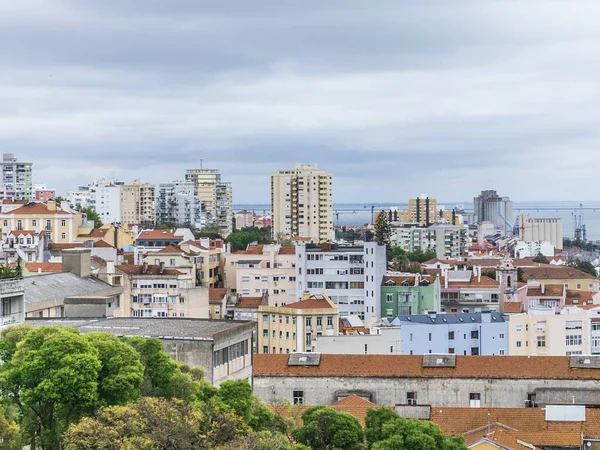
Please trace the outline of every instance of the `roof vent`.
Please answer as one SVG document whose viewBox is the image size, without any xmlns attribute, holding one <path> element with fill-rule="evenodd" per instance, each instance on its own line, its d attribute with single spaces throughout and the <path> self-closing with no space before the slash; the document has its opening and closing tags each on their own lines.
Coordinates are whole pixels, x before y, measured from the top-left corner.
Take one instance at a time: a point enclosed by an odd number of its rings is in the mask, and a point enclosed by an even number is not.
<svg viewBox="0 0 600 450">
<path fill-rule="evenodd" d="M 578 304 L 579 301 L 577 300 L 573 300 L 573 304 Z"/>
<path fill-rule="evenodd" d="M 412 321 L 411 317 L 409 315 L 407 318 L 408 321 Z"/>
<path fill-rule="evenodd" d="M 424 368 L 441 367 L 445 367 L 452 368 L 456 367 L 456 359 L 455 355 L 445 354 L 443 355 L 427 354 L 423 355 L 422 366 Z"/>
<path fill-rule="evenodd" d="M 291 353 L 288 362 L 288 366 L 319 366 L 320 362 L 321 354 L 319 353 Z"/>
<path fill-rule="evenodd" d="M 461 317 L 459 317 L 459 321 L 462 322 L 464 322 L 464 319 Z"/>
</svg>

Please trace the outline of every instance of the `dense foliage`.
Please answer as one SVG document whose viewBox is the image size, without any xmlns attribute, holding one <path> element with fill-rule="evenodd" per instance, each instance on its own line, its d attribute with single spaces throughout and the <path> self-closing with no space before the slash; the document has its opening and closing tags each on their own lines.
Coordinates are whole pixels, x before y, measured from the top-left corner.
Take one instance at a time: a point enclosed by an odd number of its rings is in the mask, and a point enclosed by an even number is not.
<svg viewBox="0 0 600 450">
<path fill-rule="evenodd" d="M 381 245 L 390 245 L 392 232 L 390 223 L 387 214 L 383 211 L 381 211 L 375 220 L 374 227 L 374 236 L 377 242 Z"/>
<path fill-rule="evenodd" d="M 0 342 L 0 390 L 1 394 L 0 421 L 0 450 L 17 450 L 28 444 L 32 450 L 172 450 L 212 449 L 221 450 L 354 450 L 421 449 L 464 450 L 461 440 L 444 437 L 437 425 L 400 419 L 392 409 L 382 408 L 368 410 L 365 431 L 355 417 L 325 406 L 307 408 L 301 405 L 287 405 L 289 414 L 284 417 L 261 403 L 246 380 L 226 381 L 217 388 L 203 379 L 202 369 L 174 362 L 162 349 L 162 343 L 156 339 L 135 338 L 121 339 L 105 333 L 80 334 L 79 330 L 62 327 L 34 327 L 23 325 L 3 330 Z"/>
<path fill-rule="evenodd" d="M 98 228 L 102 227 L 103 223 L 98 214 L 94 209 L 90 207 L 86 207 L 76 206 L 74 209 L 80 213 L 85 214 L 86 214 L 88 220 L 93 221 L 94 225 L 94 228 Z"/>
<path fill-rule="evenodd" d="M 577 259 L 572 263 L 572 266 L 581 271 L 596 277 L 598 276 L 598 274 L 593 264 L 588 261 L 585 261 Z"/>
<path fill-rule="evenodd" d="M 231 251 L 234 252 L 240 250 L 245 250 L 250 243 L 255 242 L 259 244 L 267 244 L 272 242 L 271 233 L 271 228 L 269 227 L 262 228 L 252 227 L 247 227 L 235 231 L 228 236 L 226 240 L 231 246 Z"/>
<path fill-rule="evenodd" d="M 549 261 L 546 256 L 539 252 L 533 260 L 533 261 L 537 263 L 548 264 L 549 262 Z"/>
</svg>

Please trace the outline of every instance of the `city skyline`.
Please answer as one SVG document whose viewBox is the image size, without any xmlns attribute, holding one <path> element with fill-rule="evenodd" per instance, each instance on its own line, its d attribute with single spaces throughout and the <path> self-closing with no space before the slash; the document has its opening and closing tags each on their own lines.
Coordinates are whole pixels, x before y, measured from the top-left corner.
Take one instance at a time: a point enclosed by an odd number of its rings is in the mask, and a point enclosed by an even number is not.
<svg viewBox="0 0 600 450">
<path fill-rule="evenodd" d="M 336 177 L 334 196 L 338 202 L 394 201 L 416 191 L 456 199 L 467 199 L 482 188 L 492 188 L 515 200 L 592 200 L 594 193 L 580 188 L 595 181 L 594 159 L 598 138 L 596 128 L 600 90 L 594 76 L 600 61 L 594 46 L 599 34 L 595 19 L 600 11 L 598 2 L 581 1 L 576 9 L 566 2 L 455 2 L 450 13 L 444 0 L 425 3 L 380 1 L 375 4 L 347 0 L 312 5 L 265 1 L 262 9 L 241 1 L 218 4 L 184 1 L 167 4 L 157 1 L 21 1 L 3 7 L 0 16 L 4 39 L 0 40 L 0 55 L 6 66 L 1 75 L 0 141 L 4 151 L 34 162 L 34 182 L 43 181 L 63 194 L 100 174 L 130 181 L 137 178 L 156 183 L 180 179 L 187 168 L 217 167 L 233 184 L 235 204 L 269 199 L 269 175 L 296 162 L 317 163 Z"/>
</svg>

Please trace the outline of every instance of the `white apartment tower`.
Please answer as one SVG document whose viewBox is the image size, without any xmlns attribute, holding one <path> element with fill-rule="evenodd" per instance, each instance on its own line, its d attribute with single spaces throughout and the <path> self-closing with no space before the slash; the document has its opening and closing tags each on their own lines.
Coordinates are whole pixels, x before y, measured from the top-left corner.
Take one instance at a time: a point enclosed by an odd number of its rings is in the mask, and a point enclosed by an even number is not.
<svg viewBox="0 0 600 450">
<path fill-rule="evenodd" d="M 288 237 L 301 237 L 310 238 L 313 243 L 331 242 L 334 238 L 333 229 L 332 178 L 331 174 L 319 169 L 317 165 L 297 164 L 294 170 L 282 170 L 271 176 L 271 206 L 273 230 L 273 236 L 276 238 L 281 235 Z"/>
<path fill-rule="evenodd" d="M 232 195 L 232 187 L 231 183 L 221 181 L 221 176 L 218 170 L 212 169 L 190 169 L 186 171 L 186 181 L 194 183 L 195 189 L 195 193 L 200 199 L 202 207 L 202 214 L 208 225 L 212 225 L 221 229 L 221 233 L 225 238 L 232 232 L 233 226 Z"/>
<path fill-rule="evenodd" d="M 77 191 L 72 191 L 68 193 L 67 198 L 72 206 L 84 208 L 88 207 L 96 211 L 103 223 L 113 223 L 121 221 L 121 186 L 125 183 L 111 179 L 96 179 L 91 183 L 86 186 L 80 186 Z"/>
<path fill-rule="evenodd" d="M 199 228 L 202 226 L 201 213 L 201 202 L 199 198 L 195 193 L 196 187 L 193 182 L 177 181 L 168 183 L 162 183 L 158 185 L 157 208 L 157 223 L 161 224 L 166 223 L 173 223 L 179 225 L 185 225 Z"/>
<path fill-rule="evenodd" d="M 319 246 L 312 244 L 299 244 L 296 248 L 296 296 L 298 300 L 302 299 L 304 292 L 308 292 L 312 295 L 326 294 L 338 308 L 340 317 L 356 315 L 367 323 L 372 323 L 381 317 L 381 284 L 386 271 L 386 245 L 380 245 L 375 242 L 367 242 L 362 246 L 348 247 L 338 246 L 334 244 L 323 244 Z"/>
<path fill-rule="evenodd" d="M 0 174 L 0 200 L 8 199 L 9 200 L 30 200 L 32 195 L 32 181 L 31 177 L 32 171 L 32 163 L 19 161 L 12 153 L 4 153 L 1 163 L 2 167 Z"/>
</svg>

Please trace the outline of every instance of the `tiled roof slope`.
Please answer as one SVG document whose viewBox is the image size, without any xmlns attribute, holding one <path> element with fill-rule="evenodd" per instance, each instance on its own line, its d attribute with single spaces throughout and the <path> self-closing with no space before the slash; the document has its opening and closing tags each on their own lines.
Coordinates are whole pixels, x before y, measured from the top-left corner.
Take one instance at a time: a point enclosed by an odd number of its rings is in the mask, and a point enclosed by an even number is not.
<svg viewBox="0 0 600 450">
<path fill-rule="evenodd" d="M 594 276 L 571 267 L 558 267 L 549 265 L 544 267 L 528 268 L 523 268 L 523 279 L 527 280 L 556 279 L 595 279 Z"/>
<path fill-rule="evenodd" d="M 566 356 L 538 356 L 531 358 L 524 356 L 456 356 L 456 368 L 422 368 L 422 355 L 344 355 L 322 354 L 319 366 L 288 366 L 288 354 L 256 354 L 254 362 L 254 376 L 295 376 L 318 377 L 334 376 L 367 377 L 434 377 L 507 379 L 600 379 L 600 369 L 570 369 L 569 364 L 570 358 Z"/>
</svg>

